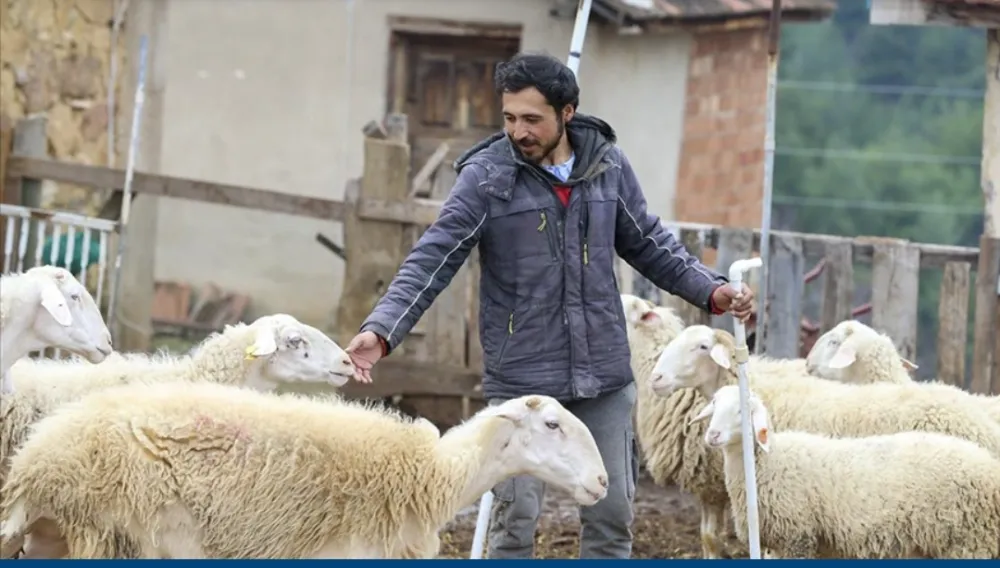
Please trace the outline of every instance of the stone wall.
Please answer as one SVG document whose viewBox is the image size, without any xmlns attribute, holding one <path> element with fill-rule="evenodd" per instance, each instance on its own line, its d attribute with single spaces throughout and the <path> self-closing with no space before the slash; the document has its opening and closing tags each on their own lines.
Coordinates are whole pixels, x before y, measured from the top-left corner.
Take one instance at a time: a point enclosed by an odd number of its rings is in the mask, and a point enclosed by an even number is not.
<svg viewBox="0 0 1000 568">
<path fill-rule="evenodd" d="M 112 27 L 115 9 L 120 2 L 115 0 L 1 0 L 0 34 L 3 38 L 0 53 L 0 109 L 4 121 L 13 124 L 25 116 L 43 112 L 47 117 L 48 151 L 50 157 L 63 161 L 99 165 L 108 165 L 108 85 L 110 70 Z M 43 188 L 42 207 L 95 214 L 102 202 L 103 193 L 61 184 L 48 183 Z M 122 96 L 131 97 L 131 93 L 120 90 L 128 63 L 123 25 L 118 32 L 115 139 L 127 136 L 127 116 L 123 117 L 118 103 Z M 125 158 L 115 157 L 115 163 L 121 165 Z"/>
</svg>

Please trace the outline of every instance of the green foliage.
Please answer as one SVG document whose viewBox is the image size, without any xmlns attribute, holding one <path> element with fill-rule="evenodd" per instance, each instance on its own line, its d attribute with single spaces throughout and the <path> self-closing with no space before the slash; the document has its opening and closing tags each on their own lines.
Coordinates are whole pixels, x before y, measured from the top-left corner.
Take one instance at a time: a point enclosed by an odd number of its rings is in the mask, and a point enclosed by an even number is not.
<svg viewBox="0 0 1000 568">
<path fill-rule="evenodd" d="M 841 0 L 835 18 L 820 24 L 783 24 L 776 122 L 776 153 L 774 175 L 774 228 L 826 234 L 888 236 L 940 244 L 976 246 L 983 227 L 979 162 L 981 148 L 985 65 L 985 31 L 969 28 L 870 25 L 864 1 Z M 918 357 L 923 377 L 934 371 L 939 271 L 925 271 L 921 281 Z M 944 93 L 928 96 L 906 86 L 942 89 Z M 853 85 L 879 85 L 899 88 L 851 90 Z M 954 163 L 926 156 L 961 157 Z"/>
</svg>

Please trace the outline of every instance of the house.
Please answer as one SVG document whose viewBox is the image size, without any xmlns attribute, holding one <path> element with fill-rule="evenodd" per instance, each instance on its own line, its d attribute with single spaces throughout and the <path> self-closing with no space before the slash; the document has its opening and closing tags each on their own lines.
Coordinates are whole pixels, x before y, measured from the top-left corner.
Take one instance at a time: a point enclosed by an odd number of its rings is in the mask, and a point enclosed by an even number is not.
<svg viewBox="0 0 1000 568">
<path fill-rule="evenodd" d="M 521 50 L 543 50 L 564 58 L 569 48 L 577 4 L 575 0 L 204 0 L 144 0 L 159 5 L 152 42 L 151 75 L 159 101 L 147 107 L 145 119 L 152 124 L 140 168 L 159 173 L 328 198 L 341 198 L 346 179 L 360 174 L 362 161 L 361 127 L 389 111 L 408 114 L 414 173 L 443 139 L 450 139 L 453 153 L 501 127 L 501 113 L 492 85 L 493 65 Z M 594 0 L 580 69 L 581 111 L 601 116 L 615 127 L 645 189 L 651 210 L 665 218 L 745 226 L 759 225 L 762 188 L 766 66 L 766 32 L 771 0 Z M 314 241 L 317 231 L 340 238 L 335 223 L 189 201 L 162 199 L 155 205 L 155 278 L 200 284 L 208 281 L 252 295 L 254 313 L 284 311 L 317 324 L 327 324 L 339 297 L 343 263 Z M 783 0 L 784 21 L 818 20 L 831 15 L 835 0 Z"/>
</svg>

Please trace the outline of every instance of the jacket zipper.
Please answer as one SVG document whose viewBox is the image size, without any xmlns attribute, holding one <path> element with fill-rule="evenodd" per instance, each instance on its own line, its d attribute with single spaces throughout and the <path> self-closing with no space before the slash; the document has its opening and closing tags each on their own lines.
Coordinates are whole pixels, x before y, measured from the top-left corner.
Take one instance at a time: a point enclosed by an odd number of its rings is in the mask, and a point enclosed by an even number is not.
<svg viewBox="0 0 1000 568">
<path fill-rule="evenodd" d="M 514 310 L 511 310 L 508 320 L 507 333 L 501 346 L 498 358 L 497 367 L 501 368 L 508 343 L 513 333 L 514 314 Z"/>
<path fill-rule="evenodd" d="M 556 237 L 548 226 L 547 215 L 543 209 L 540 213 L 541 224 L 537 227 L 538 232 L 544 232 L 548 242 L 551 255 L 553 260 L 557 260 L 559 257 L 558 246 L 556 241 Z"/>
</svg>

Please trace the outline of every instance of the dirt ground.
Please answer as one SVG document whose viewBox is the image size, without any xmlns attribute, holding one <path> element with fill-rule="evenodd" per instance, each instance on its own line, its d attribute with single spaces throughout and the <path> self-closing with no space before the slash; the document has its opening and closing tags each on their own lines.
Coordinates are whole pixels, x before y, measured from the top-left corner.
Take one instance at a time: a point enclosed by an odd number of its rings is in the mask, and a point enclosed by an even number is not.
<svg viewBox="0 0 1000 568">
<path fill-rule="evenodd" d="M 647 476 L 643 475 L 636 490 L 635 503 L 635 521 L 632 528 L 634 536 L 632 558 L 641 559 L 670 558 L 701 558 L 700 529 L 700 514 L 693 498 L 674 487 L 666 488 L 657 487 Z M 546 501 L 535 538 L 535 558 L 578 558 L 580 524 L 576 506 L 567 494 L 549 488 L 546 493 Z M 441 534 L 441 558 L 469 558 L 479 504 L 461 512 Z M 730 557 L 738 555 L 739 546 L 731 537 L 727 542 L 725 556 Z"/>
</svg>

